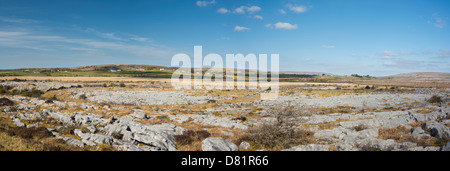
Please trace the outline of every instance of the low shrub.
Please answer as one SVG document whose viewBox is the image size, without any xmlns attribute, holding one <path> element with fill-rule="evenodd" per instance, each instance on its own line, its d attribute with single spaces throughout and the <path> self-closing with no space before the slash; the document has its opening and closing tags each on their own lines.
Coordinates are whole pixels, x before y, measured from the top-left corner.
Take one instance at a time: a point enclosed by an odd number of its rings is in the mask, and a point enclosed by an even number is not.
<svg viewBox="0 0 450 171">
<path fill-rule="evenodd" d="M 36 98 L 41 97 L 42 94 L 45 94 L 39 90 L 38 90 L 34 88 L 30 90 L 26 89 L 21 90 L 13 89 L 11 92 L 8 90 L 5 91 L 6 94 L 16 95 L 20 95 L 30 97 L 34 97 Z"/>
<path fill-rule="evenodd" d="M 28 80 L 15 78 L 12 80 L 10 81 L 14 82 L 25 82 Z"/>
<path fill-rule="evenodd" d="M 86 100 L 87 98 L 88 97 L 84 94 L 83 94 L 79 96 L 79 99 Z"/>
<path fill-rule="evenodd" d="M 1 88 L 0 89 L 0 93 L 1 95 L 6 94 L 7 91 L 5 89 Z"/>
<path fill-rule="evenodd" d="M 0 98 L 0 106 L 13 106 L 14 104 L 15 103 L 7 98 Z"/>
<path fill-rule="evenodd" d="M 255 129 L 249 131 L 249 134 L 245 136 L 238 140 L 238 144 L 243 141 L 248 141 L 253 143 L 257 146 L 261 146 L 265 148 L 269 148 L 282 149 L 289 148 L 296 145 L 303 144 L 308 144 L 312 142 L 314 138 L 313 139 L 314 132 L 305 130 L 286 129 L 278 126 L 274 124 L 265 124 L 259 128 Z"/>
<path fill-rule="evenodd" d="M 239 121 L 243 122 L 247 121 L 247 118 L 244 116 L 240 116 L 235 118 L 233 119 L 235 120 L 241 120 Z"/>
<path fill-rule="evenodd" d="M 115 132 L 111 134 L 112 137 L 116 139 L 122 139 L 123 138 L 123 134 L 116 132 Z"/>
<path fill-rule="evenodd" d="M 192 143 L 193 142 L 192 138 L 186 135 L 175 135 L 174 137 L 176 142 L 177 142 L 178 145 L 187 145 Z"/>
<path fill-rule="evenodd" d="M 441 97 L 437 95 L 433 95 L 430 99 L 427 100 L 427 102 L 432 103 L 442 103 L 443 101 Z"/>
<path fill-rule="evenodd" d="M 202 141 L 207 138 L 211 135 L 208 131 L 204 130 L 192 131 L 194 130 L 187 130 L 189 131 L 185 131 L 182 135 L 175 135 L 174 137 L 177 144 L 182 145 L 188 145 L 195 141 Z"/>
<path fill-rule="evenodd" d="M 358 125 L 352 128 L 354 129 L 354 130 L 358 132 L 369 128 L 365 125 L 361 124 L 359 125 Z"/>
<path fill-rule="evenodd" d="M 298 127 L 296 117 L 298 112 L 292 107 L 288 107 L 286 108 L 277 110 L 270 112 L 276 118 L 276 122 L 269 122 L 264 124 L 260 127 L 248 131 L 246 135 L 237 140 L 236 144 L 239 144 L 244 141 L 251 142 L 255 146 L 277 150 L 282 149 L 289 148 L 295 145 L 312 143 L 314 140 L 314 132 L 308 130 L 304 130 Z"/>
<path fill-rule="evenodd" d="M 41 138 L 52 137 L 53 135 L 52 133 L 45 128 L 43 127 L 35 127 L 31 128 L 21 127 L 13 127 L 8 129 L 8 134 L 11 136 L 17 136 L 21 137 L 25 139 L 31 139 L 34 137 Z"/>
</svg>

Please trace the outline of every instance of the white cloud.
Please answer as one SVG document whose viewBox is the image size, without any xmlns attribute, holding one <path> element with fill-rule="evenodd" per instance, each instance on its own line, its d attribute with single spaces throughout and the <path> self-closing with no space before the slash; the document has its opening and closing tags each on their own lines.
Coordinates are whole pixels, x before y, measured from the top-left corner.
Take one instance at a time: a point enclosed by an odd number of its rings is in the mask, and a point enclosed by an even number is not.
<svg viewBox="0 0 450 171">
<path fill-rule="evenodd" d="M 429 19 L 428 24 L 432 24 L 436 27 L 441 29 L 446 27 L 448 18 L 449 17 L 443 18 L 437 13 L 434 13 L 432 16 L 432 21 L 430 21 Z"/>
<path fill-rule="evenodd" d="M 245 6 L 241 6 L 241 7 L 235 9 L 234 12 L 235 13 L 241 14 L 245 14 L 245 9 L 246 7 Z"/>
<path fill-rule="evenodd" d="M 286 15 L 287 14 L 285 10 L 284 9 L 280 9 L 279 12 L 282 14 Z"/>
<path fill-rule="evenodd" d="M 250 6 L 252 7 L 247 7 L 247 11 L 251 13 L 257 12 L 261 11 L 261 8 L 258 6 Z"/>
<path fill-rule="evenodd" d="M 132 40 L 133 40 L 141 42 L 146 42 L 150 40 L 150 39 L 142 37 L 133 37 L 129 39 Z"/>
<path fill-rule="evenodd" d="M 395 66 L 396 64 L 390 62 L 386 62 L 384 63 L 383 64 L 383 65 L 390 66 Z"/>
<path fill-rule="evenodd" d="M 398 56 L 398 53 L 396 53 L 389 51 L 384 51 L 383 54 L 383 56 Z"/>
<path fill-rule="evenodd" d="M 292 11 L 296 13 L 302 13 L 307 11 L 307 7 L 305 6 L 300 6 L 302 5 L 298 6 L 295 6 L 291 4 L 287 4 L 286 6 Z"/>
<path fill-rule="evenodd" d="M 332 45 L 331 45 L 323 45 L 322 48 L 324 48 L 331 49 L 336 47 Z"/>
<path fill-rule="evenodd" d="M 271 24 L 266 24 L 265 27 L 271 27 L 273 25 Z"/>
<path fill-rule="evenodd" d="M 442 55 L 450 55 L 450 50 L 442 50 L 442 49 L 438 51 L 437 54 Z"/>
<path fill-rule="evenodd" d="M 205 7 L 209 5 L 215 4 L 217 2 L 215 0 L 207 1 L 206 0 L 200 1 L 200 0 L 196 2 L 196 5 L 200 7 Z"/>
<path fill-rule="evenodd" d="M 89 48 L 77 48 L 73 47 L 68 49 L 71 49 L 69 50 L 83 51 L 95 51 L 95 49 Z"/>
<path fill-rule="evenodd" d="M 114 34 L 116 33 L 105 33 L 97 32 L 98 35 L 104 38 L 115 40 L 118 40 L 123 41 L 124 39 L 119 37 Z"/>
<path fill-rule="evenodd" d="M 368 56 L 365 55 L 353 54 L 350 56 L 357 58 L 365 58 Z"/>
<path fill-rule="evenodd" d="M 251 7 L 245 6 L 241 6 L 237 8 L 233 11 L 233 13 L 240 14 L 246 14 L 247 12 L 250 13 L 255 13 L 261 11 L 261 7 L 257 6 L 249 6 Z"/>
<path fill-rule="evenodd" d="M 244 31 L 251 30 L 249 28 L 240 26 L 236 26 L 234 29 L 234 31 Z"/>
<path fill-rule="evenodd" d="M 217 10 L 218 13 L 225 14 L 231 12 L 227 9 L 225 8 L 221 8 Z"/>
<path fill-rule="evenodd" d="M 412 52 L 395 52 L 389 51 L 384 51 L 381 55 L 383 60 L 384 59 L 393 59 L 393 57 L 402 56 L 418 55 L 416 54 L 418 53 Z"/>
<path fill-rule="evenodd" d="M 37 23 L 39 22 L 35 20 L 25 19 L 16 18 L 6 17 L 0 17 L 0 21 L 5 22 L 11 23 L 24 24 L 28 24 Z"/>
<path fill-rule="evenodd" d="M 263 20 L 263 17 L 259 15 L 255 15 L 254 18 L 257 19 Z"/>
<path fill-rule="evenodd" d="M 10 32 L 0 31 L 0 37 L 4 37 L 15 36 L 25 35 L 29 33 L 25 32 Z"/>
<path fill-rule="evenodd" d="M 397 60 L 393 62 L 384 62 L 383 65 L 389 67 L 394 67 L 402 69 L 420 68 L 424 66 L 422 64 L 423 62 L 415 60 Z"/>
<path fill-rule="evenodd" d="M 82 50 L 86 51 L 91 52 L 99 51 L 99 49 L 113 50 L 121 51 L 126 53 L 133 54 L 140 57 L 151 57 L 156 58 L 165 57 L 169 57 L 171 53 L 164 48 L 156 45 L 142 45 L 130 44 L 125 41 L 120 41 L 112 39 L 107 39 L 110 41 L 94 39 L 96 38 L 86 39 L 72 38 L 54 35 L 38 35 L 32 32 L 16 32 L 0 31 L 0 47 L 5 47 L 20 48 L 38 50 L 44 51 L 67 50 Z M 101 35 L 96 32 L 87 32 L 101 37 L 104 35 Z M 114 36 L 114 34 L 104 34 L 107 36 Z M 141 38 L 137 38 L 137 40 L 145 40 Z"/>
<path fill-rule="evenodd" d="M 290 30 L 297 29 L 298 27 L 298 25 L 296 24 L 293 25 L 289 23 L 287 23 L 279 22 L 275 24 L 275 28 L 278 29 L 283 29 Z"/>
<path fill-rule="evenodd" d="M 75 30 L 84 32 L 89 33 L 93 33 L 100 37 L 107 39 L 121 41 L 130 41 L 130 40 L 142 42 L 148 42 L 152 41 L 148 38 L 138 36 L 130 34 L 122 34 L 121 36 L 117 36 L 116 33 L 106 33 L 95 30 L 97 29 L 89 28 L 85 28 L 87 29 L 81 28 L 74 28 Z"/>
</svg>

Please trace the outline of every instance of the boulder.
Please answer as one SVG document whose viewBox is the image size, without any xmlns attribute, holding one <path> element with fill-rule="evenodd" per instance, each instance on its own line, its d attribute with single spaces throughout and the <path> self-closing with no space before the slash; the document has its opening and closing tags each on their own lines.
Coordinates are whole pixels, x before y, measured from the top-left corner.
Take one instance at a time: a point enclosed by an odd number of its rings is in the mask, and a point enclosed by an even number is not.
<svg viewBox="0 0 450 171">
<path fill-rule="evenodd" d="M 97 144 L 107 144 L 112 145 L 113 141 L 113 139 L 111 137 L 99 134 L 95 134 L 87 133 L 86 134 L 82 133 L 82 131 L 78 129 L 75 129 L 74 132 L 78 137 L 82 138 L 83 142 L 85 141 L 90 142 L 88 141 L 93 142 Z M 87 144 L 89 144 L 88 142 Z"/>
<path fill-rule="evenodd" d="M 32 128 L 40 126 L 39 125 L 39 123 L 34 123 L 36 124 L 32 124 L 26 125 L 26 128 Z"/>
<path fill-rule="evenodd" d="M 74 124 L 75 123 L 79 125 L 85 126 L 94 125 L 106 125 L 111 120 L 105 119 L 104 120 L 102 116 L 89 113 L 88 113 L 84 115 L 76 113 L 73 117 Z"/>
<path fill-rule="evenodd" d="M 185 129 L 181 127 L 178 127 L 172 124 L 146 125 L 141 123 L 135 122 L 133 118 L 126 116 L 117 119 L 114 123 L 106 126 L 102 129 L 102 132 L 109 136 L 116 135 L 120 135 L 122 140 L 130 142 L 136 142 L 144 144 L 149 146 L 150 150 L 155 151 L 155 150 L 164 151 L 176 151 L 176 143 L 173 136 L 176 134 L 182 133 Z"/>
<path fill-rule="evenodd" d="M 202 151 L 238 151 L 238 147 L 234 144 L 231 142 L 227 140 L 225 140 L 219 137 L 209 137 L 202 141 Z"/>
<path fill-rule="evenodd" d="M 449 138 L 450 138 L 450 128 L 443 125 L 435 121 L 426 121 L 423 125 L 424 128 L 430 132 L 431 136 L 438 138 L 444 139 Z"/>
<path fill-rule="evenodd" d="M 145 113 L 144 111 L 140 110 L 134 110 L 136 111 L 132 114 L 129 115 L 137 119 L 149 119 L 149 118 Z"/>
<path fill-rule="evenodd" d="M 73 117 L 68 115 L 68 114 L 54 112 L 52 111 L 47 113 L 49 114 L 49 116 L 54 119 L 58 121 L 64 125 L 73 125 L 74 123 L 74 119 Z"/>
<path fill-rule="evenodd" d="M 84 143 L 82 141 L 69 137 L 64 137 L 62 138 L 67 144 L 80 147 L 84 147 Z"/>
<path fill-rule="evenodd" d="M 90 132 L 91 133 L 95 133 L 97 130 L 98 129 L 94 126 L 88 126 L 87 128 Z"/>
<path fill-rule="evenodd" d="M 434 146 L 422 147 L 421 146 L 417 147 L 409 148 L 408 151 L 439 151 L 440 149 L 440 147 L 432 147 Z"/>
<path fill-rule="evenodd" d="M 250 149 L 250 144 L 248 142 L 244 141 L 240 143 L 239 148 L 239 149 L 243 150 L 247 150 Z"/>
<path fill-rule="evenodd" d="M 225 140 L 219 137 L 209 137 L 202 141 L 202 150 L 205 151 L 237 151 L 239 150 L 237 146 L 231 142 L 227 140 Z"/>
<path fill-rule="evenodd" d="M 169 135 L 162 132 L 159 133 L 155 132 L 150 132 L 147 134 L 132 133 L 131 141 L 141 143 L 147 145 L 151 147 L 156 147 L 157 151 L 176 151 L 176 143 L 174 140 L 173 136 L 168 137 L 170 136 Z"/>
<path fill-rule="evenodd" d="M 26 126 L 17 116 L 13 115 L 10 117 L 14 123 L 17 127 L 25 127 Z"/>
<path fill-rule="evenodd" d="M 143 149 L 142 149 L 138 146 L 132 143 L 126 142 L 125 143 L 118 145 L 113 145 L 114 148 L 121 151 L 143 151 Z"/>
<path fill-rule="evenodd" d="M 227 136 L 234 136 L 234 133 L 222 130 L 221 133 Z"/>
<path fill-rule="evenodd" d="M 411 134 L 415 139 L 419 139 L 425 136 L 426 137 L 430 137 L 430 135 L 420 127 L 416 127 Z"/>
<path fill-rule="evenodd" d="M 445 119 L 447 120 L 442 120 L 442 123 L 448 126 L 450 126 L 450 119 Z"/>
</svg>

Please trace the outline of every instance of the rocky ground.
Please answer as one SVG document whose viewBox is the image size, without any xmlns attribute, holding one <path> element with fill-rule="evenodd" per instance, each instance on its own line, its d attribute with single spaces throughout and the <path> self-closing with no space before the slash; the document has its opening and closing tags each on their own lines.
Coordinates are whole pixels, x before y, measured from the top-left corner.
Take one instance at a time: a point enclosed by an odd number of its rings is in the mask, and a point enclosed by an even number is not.
<svg viewBox="0 0 450 171">
<path fill-rule="evenodd" d="M 232 151 L 241 150 L 337 151 L 381 150 L 433 151 L 450 150 L 450 116 L 449 100 L 450 89 L 433 90 L 385 91 L 371 91 L 363 93 L 348 93 L 330 96 L 324 96 L 296 93 L 288 95 L 284 94 L 276 100 L 268 101 L 259 99 L 259 92 L 247 90 L 231 91 L 182 90 L 147 88 L 138 85 L 122 87 L 90 87 L 80 83 L 38 82 L 11 82 L 0 83 L 18 90 L 35 88 L 43 93 L 40 98 L 6 94 L 0 95 L 0 107 L 3 117 L 8 117 L 16 127 L 45 127 L 54 137 L 74 146 L 100 149 L 107 146 L 114 150 L 133 151 L 220 150 Z M 243 137 L 265 124 L 276 122 L 278 118 L 272 112 L 284 110 L 290 106 L 294 106 L 296 110 L 293 119 L 296 130 L 307 130 L 313 133 L 308 144 L 291 144 L 288 148 L 278 149 L 261 145 L 251 140 L 241 141 Z M 205 136 L 187 134 L 190 130 L 206 130 Z M 436 103 L 428 102 L 434 95 L 440 97 L 442 102 Z"/>
</svg>

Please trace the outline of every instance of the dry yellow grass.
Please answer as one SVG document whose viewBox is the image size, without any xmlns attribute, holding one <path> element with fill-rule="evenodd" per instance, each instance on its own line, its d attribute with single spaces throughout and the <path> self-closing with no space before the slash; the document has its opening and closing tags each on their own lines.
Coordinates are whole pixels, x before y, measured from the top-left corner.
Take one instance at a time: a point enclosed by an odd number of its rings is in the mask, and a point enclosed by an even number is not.
<svg viewBox="0 0 450 171">
<path fill-rule="evenodd" d="M 434 111 L 433 109 L 429 108 L 420 107 L 419 109 L 418 107 L 417 113 L 424 114 L 430 113 Z"/>
<path fill-rule="evenodd" d="M 332 128 L 338 127 L 340 122 L 351 121 L 347 119 L 338 119 L 338 120 L 330 122 L 326 122 L 320 123 L 317 124 L 319 128 L 319 130 L 334 129 Z"/>
<path fill-rule="evenodd" d="M 18 135 L 12 134 L 16 128 L 8 118 L 4 115 L 0 117 L 0 151 L 78 151 L 93 150 L 88 148 L 82 148 L 66 144 L 63 140 L 45 136 L 39 137 L 36 133 L 32 133 L 32 137 L 25 138 Z M 28 128 L 21 128 L 23 130 L 30 131 L 32 130 L 25 130 Z"/>
<path fill-rule="evenodd" d="M 377 138 L 386 140 L 388 139 L 392 139 L 397 142 L 399 143 L 406 142 L 410 142 L 417 143 L 419 147 L 420 146 L 439 146 L 441 147 L 446 144 L 448 140 L 444 139 L 440 139 L 433 137 L 423 137 L 419 139 L 416 139 L 412 137 L 411 133 L 411 129 L 409 129 L 401 125 L 393 128 L 387 129 L 381 129 L 379 130 L 379 134 Z M 418 123 L 410 123 L 410 125 L 418 125 Z"/>
</svg>

